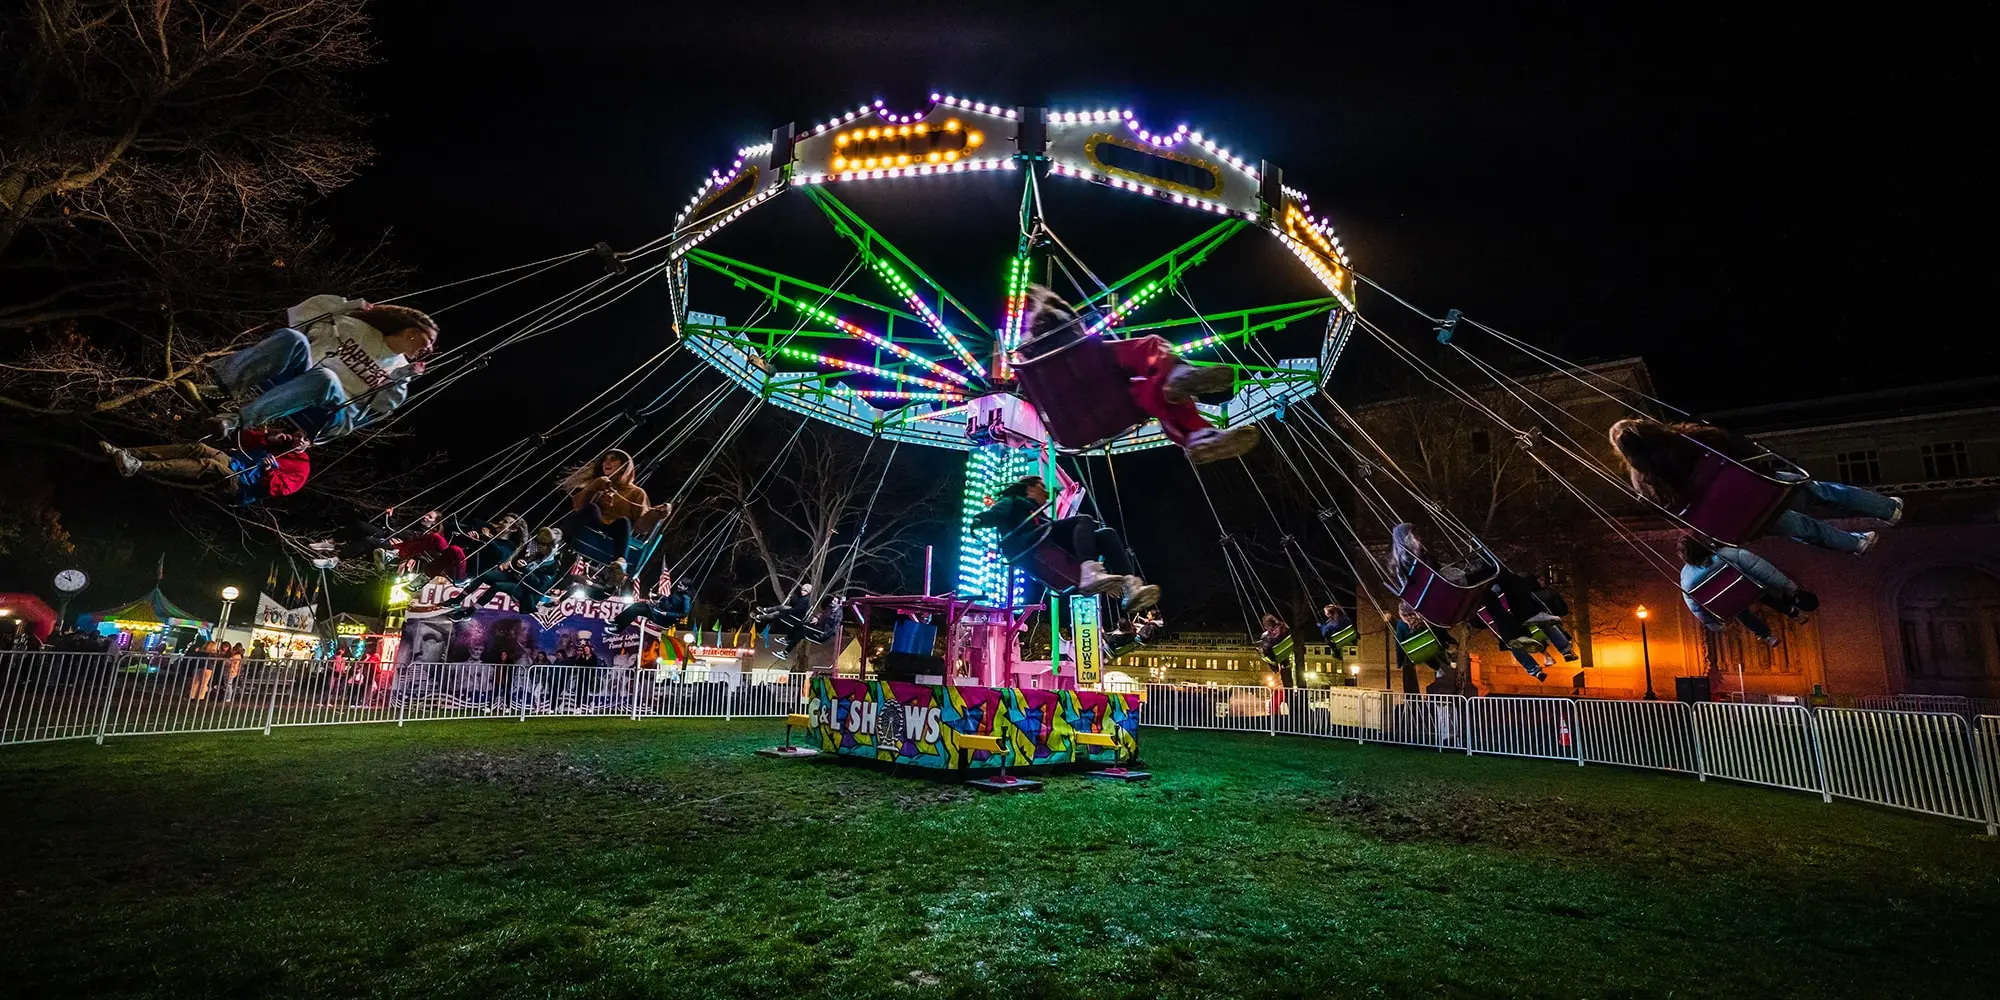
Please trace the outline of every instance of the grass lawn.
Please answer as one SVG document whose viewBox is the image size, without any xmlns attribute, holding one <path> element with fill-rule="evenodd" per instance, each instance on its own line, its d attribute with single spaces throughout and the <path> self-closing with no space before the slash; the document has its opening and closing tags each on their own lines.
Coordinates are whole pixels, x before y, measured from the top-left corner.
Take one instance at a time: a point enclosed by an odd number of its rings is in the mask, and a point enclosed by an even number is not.
<svg viewBox="0 0 2000 1000">
<path fill-rule="evenodd" d="M 317 729 L 0 749 L 0 991 L 9 996 L 807 997 L 1726 996 L 1993 996 L 2000 987 L 2000 848 L 1975 827 L 1777 792 L 1642 773 L 1255 735 L 1147 730 L 1142 741 L 1155 781 L 1130 786 L 1057 776 L 1043 794 L 1000 797 L 862 768 L 751 757 L 778 734 L 774 722 L 543 720 Z"/>
</svg>

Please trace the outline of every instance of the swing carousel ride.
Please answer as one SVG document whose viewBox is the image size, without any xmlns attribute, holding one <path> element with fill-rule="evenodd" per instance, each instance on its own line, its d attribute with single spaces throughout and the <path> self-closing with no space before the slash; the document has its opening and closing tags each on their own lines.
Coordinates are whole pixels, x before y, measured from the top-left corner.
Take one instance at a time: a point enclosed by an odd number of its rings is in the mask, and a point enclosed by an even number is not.
<svg viewBox="0 0 2000 1000">
<path fill-rule="evenodd" d="M 789 124 L 706 179 L 678 217 L 668 270 L 676 327 L 688 350 L 760 399 L 877 440 L 967 452 L 957 587 L 952 592 L 865 600 L 899 615 L 898 648 L 910 622 L 941 620 L 947 649 L 933 684 L 815 679 L 807 717 L 824 750 L 967 768 L 1132 755 L 1137 695 L 1099 693 L 1097 597 L 1078 594 L 1062 607 L 1075 581 L 1044 567 L 1052 623 L 1080 654 L 1033 665 L 1015 660 L 1034 581 L 1001 558 L 993 531 L 973 531 L 971 521 L 1003 487 L 1030 473 L 1059 481 L 1058 455 L 1117 454 L 1169 444 L 1159 425 L 1133 406 L 1120 373 L 1090 348 L 1114 337 L 1163 336 L 1178 356 L 1229 367 L 1234 390 L 1201 405 L 1217 426 L 1256 422 L 1318 392 L 1339 356 L 1353 320 L 1353 281 L 1337 236 L 1272 164 L 1253 164 L 1187 125 L 1153 131 L 1127 110 L 1073 111 L 999 105 L 940 94 L 913 112 L 868 103 L 802 128 Z M 1082 340 L 1068 350 L 1023 358 L 1028 285 L 1068 281 L 1075 290 Z M 1264 300 L 1207 311 L 1193 305 L 1190 274 L 1203 266 L 1234 267 L 1222 297 L 1247 286 Z M 1107 280 L 1088 264 L 1131 258 L 1140 234 L 1188 233 L 1178 244 Z M 1171 219 L 1134 218 L 1129 208 L 1064 197 L 1060 184 L 1095 187 Z M 1067 234 L 1051 218 L 1074 204 L 1091 222 Z M 957 745 L 999 734 L 1006 750 Z M 1225 265 L 1234 243 L 1261 242 Z M 1273 336 L 1289 328 L 1310 329 L 1310 338 Z"/>
<path fill-rule="evenodd" d="M 1560 594 L 1513 570 L 1326 389 L 1328 380 L 1356 332 L 1519 445 L 1521 455 L 1679 588 L 1683 569 L 1635 535 L 1612 507 L 1640 503 L 1710 548 L 1744 544 L 1827 496 L 1800 468 L 1716 429 L 1657 422 L 1678 409 L 1646 392 L 1452 310 L 1435 317 L 1354 271 L 1337 234 L 1270 162 L 1253 163 L 1187 125 L 1156 131 L 1127 110 L 1066 110 L 998 105 L 940 94 L 915 111 L 865 104 L 802 128 L 787 124 L 704 181 L 662 237 L 621 255 L 603 245 L 511 271 L 594 258 L 605 273 L 495 330 L 508 335 L 460 360 L 450 379 L 475 371 L 489 353 L 585 317 L 657 278 L 668 286 L 674 337 L 660 352 L 550 427 L 422 493 L 447 512 L 528 510 L 549 469 L 624 447 L 647 478 L 668 454 L 697 441 L 708 449 L 671 499 L 675 507 L 762 405 L 779 406 L 809 419 L 867 436 L 870 450 L 907 444 L 966 452 L 956 585 L 920 594 L 856 598 L 865 637 L 870 610 L 895 617 L 893 648 L 868 681 L 816 676 L 789 727 L 807 729 L 822 752 L 942 769 L 991 771 L 1058 763 L 1120 764 L 1135 759 L 1139 694 L 1104 690 L 1101 669 L 1118 603 L 1081 590 L 1080 558 L 1043 539 L 1010 565 L 994 529 L 974 525 L 1005 487 L 1031 474 L 1063 487 L 1051 500 L 1058 518 L 1089 502 L 1097 463 L 1121 506 L 1114 456 L 1171 444 L 1108 345 L 1157 336 L 1176 359 L 1226 372 L 1228 391 L 1198 395 L 1202 417 L 1221 428 L 1260 423 L 1272 464 L 1312 506 L 1349 584 L 1334 586 L 1251 474 L 1256 505 L 1225 515 L 1200 464 L 1193 481 L 1210 514 L 1244 625 L 1275 665 L 1300 643 L 1282 624 L 1260 630 L 1259 615 L 1282 606 L 1228 521 L 1260 512 L 1278 527 L 1294 593 L 1337 608 L 1365 598 L 1411 664 L 1442 663 L 1455 628 L 1485 628 L 1539 680 L 1547 643 L 1569 655 Z M 1568 391 L 1607 398 L 1682 452 L 1687 478 L 1665 494 L 1635 488 L 1634 452 L 1607 450 L 1603 426 L 1466 347 L 1466 331 L 1548 369 Z M 681 552 L 661 554 L 664 518 L 625 548 L 587 533 L 568 542 L 581 565 L 623 561 L 642 580 L 651 560 L 698 589 L 732 544 L 742 514 L 723 512 Z M 1688 603 L 1720 628 L 1762 593 L 1727 565 L 1687 587 Z M 1357 280 L 1433 330 L 1440 351 L 1422 354 L 1356 310 Z M 1031 286 L 1061 289 L 1076 311 L 1058 330 L 1030 328 Z M 633 399 L 682 352 L 726 378 L 700 396 L 691 365 L 644 404 Z M 1035 613 L 1049 615 L 1051 660 L 1023 662 L 1020 634 Z M 1356 641 L 1355 615 L 1333 615 L 1319 630 L 1335 646 Z M 1493 385 L 1471 388 L 1439 367 L 1439 353 Z M 586 566 L 571 597 L 596 599 L 595 571 Z M 774 460 L 744 499 L 757 501 L 780 464 Z M 724 409 L 732 384 L 751 397 L 733 415 Z M 809 631 L 839 636 L 839 622 L 817 621 Z M 1409 539 L 1385 557 L 1381 538 Z"/>
</svg>

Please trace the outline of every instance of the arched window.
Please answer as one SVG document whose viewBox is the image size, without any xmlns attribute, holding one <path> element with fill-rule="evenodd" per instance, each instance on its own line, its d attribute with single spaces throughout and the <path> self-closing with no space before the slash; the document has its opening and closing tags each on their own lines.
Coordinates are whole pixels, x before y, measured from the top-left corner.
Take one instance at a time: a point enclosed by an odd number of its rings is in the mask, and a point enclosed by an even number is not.
<svg viewBox="0 0 2000 1000">
<path fill-rule="evenodd" d="M 1906 692 L 1911 693 L 1993 697 L 2000 696 L 2000 578 L 1971 566 L 1947 566 L 1925 571 L 1906 582 L 1897 594 L 1897 616 Z"/>
</svg>

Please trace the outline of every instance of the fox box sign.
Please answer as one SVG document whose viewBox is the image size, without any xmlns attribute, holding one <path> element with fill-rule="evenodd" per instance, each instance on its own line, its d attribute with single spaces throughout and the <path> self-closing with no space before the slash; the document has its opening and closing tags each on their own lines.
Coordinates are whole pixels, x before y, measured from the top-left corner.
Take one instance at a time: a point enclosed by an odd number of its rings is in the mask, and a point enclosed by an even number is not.
<svg viewBox="0 0 2000 1000">
<path fill-rule="evenodd" d="M 935 769 L 982 769 L 1082 761 L 1109 762 L 1127 760 L 1136 754 L 1139 695 L 1090 692 L 1030 692 L 1007 688 L 914 684 L 817 676 L 809 685 L 806 712 L 822 751 Z M 959 739 L 965 735 L 999 736 L 1002 751 L 968 748 Z M 1081 745 L 1073 736 L 1080 731 L 1112 733 L 1112 746 Z"/>
</svg>

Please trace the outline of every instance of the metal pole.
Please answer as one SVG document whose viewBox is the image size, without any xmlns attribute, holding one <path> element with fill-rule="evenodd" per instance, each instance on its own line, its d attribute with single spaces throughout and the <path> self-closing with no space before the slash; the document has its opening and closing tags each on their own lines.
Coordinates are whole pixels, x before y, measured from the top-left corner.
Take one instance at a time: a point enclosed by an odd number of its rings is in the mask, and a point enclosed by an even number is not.
<svg viewBox="0 0 2000 1000">
<path fill-rule="evenodd" d="M 103 704 L 101 709 L 98 730 L 95 741 L 98 746 L 104 743 L 114 697 L 116 681 L 119 673 L 118 656 L 114 654 L 105 654 L 105 661 L 109 671 Z"/>
<path fill-rule="evenodd" d="M 1393 645 L 1396 641 L 1390 613 L 1384 612 L 1383 617 L 1385 628 L 1385 692 L 1392 690 L 1391 678 L 1392 668 Z"/>
<path fill-rule="evenodd" d="M 933 553 L 934 547 L 926 544 L 925 551 L 925 564 L 923 593 L 928 596 L 932 593 L 933 577 Z"/>
<path fill-rule="evenodd" d="M 277 700 L 279 684 L 272 682 L 270 694 L 267 704 L 267 713 L 262 732 L 267 737 L 271 735 L 275 710 L 275 705 Z M 283 672 L 286 668 L 281 666 L 279 671 Z"/>
<path fill-rule="evenodd" d="M 1642 641 L 1642 655 L 1644 663 L 1646 690 L 1644 697 L 1647 700 L 1657 700 L 1650 670 L 1650 658 L 1646 619 L 1641 616 L 1640 622 Z"/>
<path fill-rule="evenodd" d="M 1808 732 L 1811 740 L 1818 780 L 1824 803 L 1831 803 L 1831 793 L 1825 756 L 1816 712 L 1809 708 L 1801 710 L 1806 714 Z"/>
</svg>

